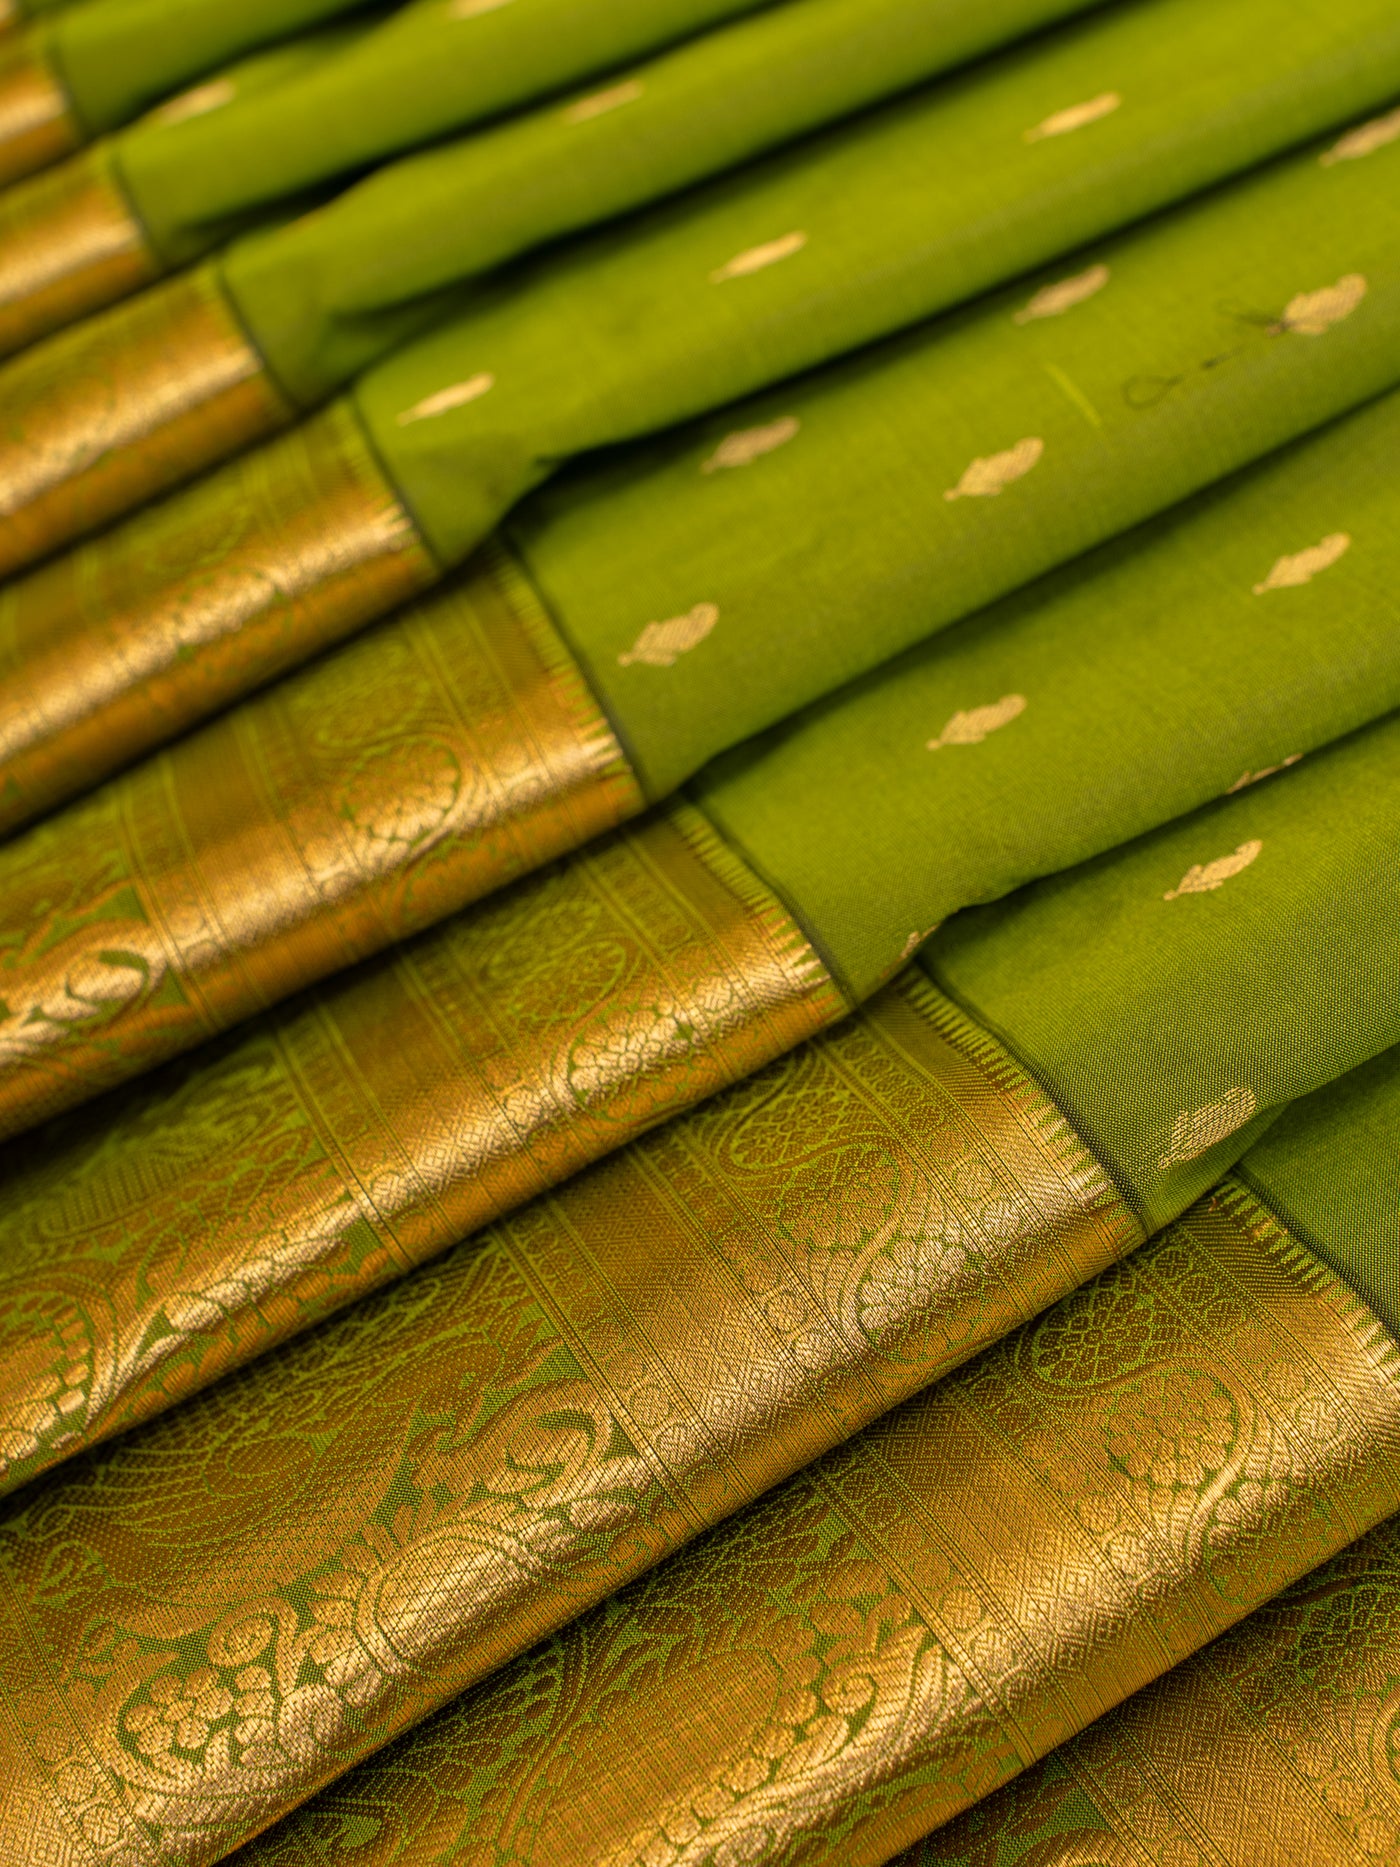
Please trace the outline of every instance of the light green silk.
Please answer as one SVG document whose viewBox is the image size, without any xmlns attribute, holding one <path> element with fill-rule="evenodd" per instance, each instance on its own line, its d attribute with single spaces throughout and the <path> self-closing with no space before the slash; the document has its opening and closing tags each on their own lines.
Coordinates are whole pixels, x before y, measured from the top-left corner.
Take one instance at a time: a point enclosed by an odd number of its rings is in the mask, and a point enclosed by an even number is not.
<svg viewBox="0 0 1400 1867">
<path fill-rule="evenodd" d="M 909 940 L 959 908 L 1008 894 L 1036 876 L 1073 865 L 1202 805 L 1400 706 L 1400 652 L 1393 595 L 1400 582 L 1400 393 L 1395 392 L 982 612 L 839 695 L 716 762 L 689 786 L 690 793 L 790 906 L 855 998 L 889 973 Z M 938 542 L 905 507 L 888 519 L 889 549 L 840 579 L 827 555 L 842 535 L 837 499 L 792 507 L 804 520 L 775 539 L 794 571 L 793 583 L 723 565 L 724 525 L 696 543 L 712 553 L 717 583 L 703 583 L 742 646 L 751 628 L 823 605 L 862 636 L 886 604 L 938 603 Z M 851 490 L 862 545 L 883 517 L 866 504 L 873 472 Z M 643 669 L 659 685 L 676 670 Z"/>
<path fill-rule="evenodd" d="M 365 0 L 77 0 L 62 7 L 60 15 L 39 28 L 39 44 L 59 75 L 80 125 L 90 136 L 116 128 L 181 86 L 263 44 L 300 32 L 363 6 Z"/>
<path fill-rule="evenodd" d="M 790 0 L 598 81 L 599 88 L 386 167 L 311 220 L 243 242 L 219 262 L 222 280 L 278 380 L 312 401 L 381 354 L 403 325 L 438 309 L 437 295 L 555 237 L 602 221 L 727 169 L 1081 6 L 1085 0 L 943 0 Z M 219 216 L 326 174 L 333 150 L 317 141 L 297 171 L 273 167 L 281 143 L 270 143 L 260 121 L 273 106 L 266 102 L 199 132 L 226 139 L 221 162 L 205 159 L 157 126 L 130 135 L 116 154 L 130 190 L 161 253 L 187 256 L 208 240 Z M 368 140 L 382 108 L 370 43 L 315 80 L 322 90 L 353 75 L 366 93 L 359 101 L 359 134 Z M 1366 29 L 1361 20 L 1329 35 L 1332 48 Z M 285 114 L 299 102 L 290 93 L 278 107 Z"/>
</svg>

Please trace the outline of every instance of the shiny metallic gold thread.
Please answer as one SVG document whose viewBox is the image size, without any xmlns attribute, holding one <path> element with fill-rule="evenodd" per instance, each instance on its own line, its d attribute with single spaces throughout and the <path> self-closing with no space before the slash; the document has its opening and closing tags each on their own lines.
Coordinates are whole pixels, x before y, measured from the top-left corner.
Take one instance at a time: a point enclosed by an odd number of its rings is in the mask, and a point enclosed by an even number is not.
<svg viewBox="0 0 1400 1867">
<path fill-rule="evenodd" d="M 6 577 L 292 420 L 294 412 L 272 384 L 211 273 L 199 272 L 169 283 L 45 341 L 0 369 L 0 399 L 7 413 L 0 448 L 0 574 Z"/>
<path fill-rule="evenodd" d="M 138 221 L 111 176 L 109 160 L 103 150 L 90 150 L 0 195 L 0 357 L 6 356 L 150 283 L 162 271 Z"/>
<path fill-rule="evenodd" d="M 79 146 L 82 138 L 64 90 L 32 33 L 0 42 L 0 186 L 6 185 L 62 159 Z"/>
<path fill-rule="evenodd" d="M 269 446 L 245 455 L 195 487 L 0 591 L 0 754 L 9 787 L 0 800 L 0 825 L 13 826 L 28 819 L 425 588 L 438 574 L 410 519 L 377 466 L 350 407 L 337 404 Z M 218 405 L 227 431 L 282 413 L 262 377 L 236 378 Z M 190 412 L 190 427 L 212 418 L 207 408 Z M 179 438 L 174 423 L 158 442 Z"/>
<path fill-rule="evenodd" d="M 644 800 L 620 747 L 522 572 L 497 548 L 442 592 L 326 661 L 292 676 L 0 851 L 0 992 L 9 1010 L 0 1030 L 0 1130 L 27 1126 L 99 1082 L 120 1080 L 411 934 L 640 812 Z M 369 582 L 387 570 L 361 558 L 359 574 Z"/>
</svg>

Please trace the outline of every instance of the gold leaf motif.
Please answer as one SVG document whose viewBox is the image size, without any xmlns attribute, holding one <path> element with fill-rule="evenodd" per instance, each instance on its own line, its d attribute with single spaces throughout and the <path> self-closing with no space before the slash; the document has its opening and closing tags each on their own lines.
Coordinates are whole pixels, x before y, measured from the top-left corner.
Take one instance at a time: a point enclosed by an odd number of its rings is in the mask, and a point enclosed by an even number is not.
<svg viewBox="0 0 1400 1867">
<path fill-rule="evenodd" d="M 447 387 L 423 399 L 398 415 L 397 425 L 404 426 L 420 420 L 432 418 L 468 404 L 489 392 L 495 385 L 495 376 L 488 372 L 482 372 L 470 378 Z"/>
<path fill-rule="evenodd" d="M 660 622 L 650 622 L 644 627 L 631 650 L 618 656 L 618 665 L 624 667 L 639 664 L 657 667 L 671 667 L 681 655 L 693 649 L 709 635 L 719 620 L 719 608 L 712 603 L 704 602 L 695 605 L 687 614 Z"/>
<path fill-rule="evenodd" d="M 797 417 L 787 416 L 764 425 L 734 432 L 725 437 L 701 466 L 701 472 L 706 474 L 745 466 L 786 444 L 798 434 L 801 424 Z"/>
<path fill-rule="evenodd" d="M 1279 764 L 1256 771 L 1247 770 L 1228 789 L 1226 795 L 1233 795 L 1254 784 L 1262 781 L 1300 762 L 1304 755 L 1300 753 L 1286 756 Z"/>
<path fill-rule="evenodd" d="M 1216 1101 L 1194 1110 L 1181 1111 L 1176 1117 L 1166 1151 L 1158 1162 L 1159 1170 L 1192 1161 L 1246 1124 L 1255 1114 L 1258 1104 L 1253 1089 L 1237 1085 Z"/>
<path fill-rule="evenodd" d="M 1313 336 L 1321 335 L 1351 315 L 1364 298 L 1368 289 L 1366 279 L 1360 274 L 1345 275 L 1333 286 L 1298 294 L 1289 301 L 1277 326 L 1278 330 Z"/>
<path fill-rule="evenodd" d="M 709 274 L 710 283 L 721 283 L 732 279 L 749 276 L 789 257 L 802 250 L 808 242 L 808 234 L 798 229 L 771 241 L 743 251 Z"/>
<path fill-rule="evenodd" d="M 1016 443 L 1011 449 L 986 457 L 978 457 L 967 467 L 956 486 L 945 491 L 943 498 L 949 502 L 966 497 L 998 497 L 1005 487 L 1029 473 L 1044 454 L 1044 441 L 1038 437 L 1027 437 Z"/>
<path fill-rule="evenodd" d="M 1039 319 L 1061 315 L 1099 292 L 1109 282 L 1110 272 L 1106 265 L 1096 264 L 1083 272 L 1042 288 L 1014 316 L 1013 322 L 1020 325 Z"/>
<path fill-rule="evenodd" d="M 1266 578 L 1252 587 L 1256 596 L 1278 589 L 1298 587 L 1308 584 L 1317 574 L 1335 564 L 1351 547 L 1352 538 L 1343 531 L 1326 536 L 1316 545 L 1295 554 L 1279 556 Z"/>
<path fill-rule="evenodd" d="M 511 3 L 511 0 L 448 0 L 447 17 L 455 19 L 472 19 L 497 10 Z"/>
<path fill-rule="evenodd" d="M 1023 133 L 1023 141 L 1030 143 L 1067 134 L 1100 120 L 1116 111 L 1123 104 L 1120 93 L 1111 91 L 1100 94 L 1089 100 L 1054 113 Z"/>
<path fill-rule="evenodd" d="M 977 744 L 1021 715 L 1027 707 L 1026 697 L 1019 694 L 1010 694 L 991 704 L 969 710 L 956 712 L 949 720 L 939 736 L 927 742 L 927 750 L 937 750 L 947 746 Z"/>
<path fill-rule="evenodd" d="M 1239 845 L 1233 853 L 1205 864 L 1193 865 L 1176 888 L 1164 894 L 1163 899 L 1169 902 L 1185 896 L 1217 891 L 1227 881 L 1252 865 L 1263 850 L 1262 840 L 1252 839 Z"/>
<path fill-rule="evenodd" d="M 231 79 L 224 77 L 198 85 L 176 96 L 149 113 L 149 121 L 170 125 L 208 113 L 229 104 L 237 96 L 236 86 Z"/>
<path fill-rule="evenodd" d="M 1331 166 L 1344 161 L 1360 159 L 1400 139 L 1400 107 L 1353 130 L 1343 136 L 1319 158 L 1321 166 Z"/>
<path fill-rule="evenodd" d="M 644 94 L 644 87 L 640 80 L 631 79 L 581 99 L 566 107 L 562 114 L 565 120 L 571 123 L 584 123 L 639 99 Z"/>
</svg>

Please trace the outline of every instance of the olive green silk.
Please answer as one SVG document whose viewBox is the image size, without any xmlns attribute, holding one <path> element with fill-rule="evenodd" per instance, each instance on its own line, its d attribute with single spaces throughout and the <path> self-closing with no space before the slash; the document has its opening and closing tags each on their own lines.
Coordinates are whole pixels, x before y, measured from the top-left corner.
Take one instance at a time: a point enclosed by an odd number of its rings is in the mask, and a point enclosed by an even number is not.
<svg viewBox="0 0 1400 1867">
<path fill-rule="evenodd" d="M 815 708 L 719 760 L 691 782 L 689 793 L 788 903 L 853 997 L 863 998 L 917 937 L 953 912 L 1079 862 L 1255 780 L 1400 705 L 1394 590 L 1400 587 L 1400 394 L 1392 393 L 971 618 Z M 838 510 L 792 503 L 803 519 L 774 532 L 782 562 L 751 582 L 723 565 L 724 524 L 712 536 L 714 580 L 697 581 L 741 646 L 763 619 L 809 618 L 818 605 L 862 639 L 889 605 L 912 608 L 938 588 L 937 542 L 904 507 L 889 514 L 890 548 L 879 555 L 867 526 L 884 526 L 857 486 L 860 566 L 842 576 L 833 559 Z"/>
<path fill-rule="evenodd" d="M 1052 878 L 948 923 L 921 955 L 929 974 L 980 1023 L 1003 1035 L 1129 1191 L 1149 1227 L 1156 1225 L 1165 1192 L 1176 1207 L 1182 1182 L 1204 1187 L 1212 1178 L 1213 1147 L 1246 1125 L 1264 1124 L 1316 1082 L 1333 1080 L 1391 1046 L 1394 992 L 1384 981 L 1396 963 L 1400 878 L 1392 855 L 1394 813 L 1400 806 L 1400 720 L 1391 719 L 1065 877 Z M 1326 970 L 1336 1009 L 1297 1029 L 1286 1049 L 1277 1048 L 1277 1021 L 1317 988 L 1317 971 Z"/>
<path fill-rule="evenodd" d="M 1387 1514 L 1400 1491 L 1395 1348 L 1330 1274 L 1274 1227 L 1243 1236 L 1207 1207 L 1034 1323 L 517 1662 L 322 1795 L 239 1857 L 251 1867 L 315 1860 L 365 1867 L 521 1862 L 521 1867 L 674 1867 L 729 1859 L 875 1865 L 931 1824 L 959 1812 L 1202 1646 Z M 118 1450 L 83 1498 L 97 1537 L 104 1483 Z M 42 1499 L 14 1535 L 16 1553 L 42 1526 Z"/>
<path fill-rule="evenodd" d="M 1400 1098 L 1400 1053 L 1389 1052 L 1287 1111 L 1247 1157 L 1242 1170 L 1249 1186 L 1315 1253 L 1334 1267 L 1365 1299 L 1396 1336 L 1400 1336 Z"/>
<path fill-rule="evenodd" d="M 785 0 L 626 70 L 602 73 L 598 89 L 389 166 L 309 224 L 238 250 L 222 262 L 230 293 L 256 327 L 274 371 L 294 383 L 329 385 L 353 334 L 367 363 L 375 315 L 471 277 L 543 241 L 665 195 L 1084 7 L 1089 0 L 941 0 Z M 540 0 L 512 0 L 498 70 L 482 64 L 455 105 L 427 96 L 397 23 L 313 78 L 305 96 L 251 104 L 187 134 L 154 124 L 130 130 L 115 150 L 119 171 L 158 252 L 184 258 L 208 244 L 220 219 L 360 168 L 558 86 L 599 73 L 612 55 L 629 57 L 667 39 L 665 11 L 654 21 L 604 14 L 617 46 L 577 44 L 570 64 L 551 20 L 539 20 Z M 442 65 L 442 20 L 421 16 L 417 58 L 426 69 Z M 282 134 L 299 105 L 331 135 Z M 381 54 L 383 40 L 403 44 L 404 71 L 385 80 Z M 434 112 L 425 130 L 419 108 Z"/>
<path fill-rule="evenodd" d="M 1400 394 L 1393 393 L 957 628 L 700 774 L 687 794 L 786 905 L 853 1002 L 870 996 L 936 922 L 1116 847 L 1400 706 L 1400 664 L 1390 592 L 1400 583 L 1400 489 L 1389 467 L 1400 445 Z M 331 973 L 437 921 L 639 810 L 644 802 L 604 732 L 568 725 L 565 748 L 588 736 L 596 788 L 564 807 L 537 748 L 550 720 L 511 710 L 495 667 L 503 631 L 548 632 L 527 587 L 506 563 L 406 611 L 0 847 L 0 996 L 8 1010 L 0 1059 L 0 1124 L 11 1130 L 146 1069 Z M 901 569 L 894 561 L 851 573 L 841 595 L 852 617 L 877 615 Z M 736 627 L 797 600 L 791 589 L 729 583 L 724 614 Z M 857 505 L 803 514 L 815 531 L 867 518 Z M 541 789 L 514 836 L 504 794 Z M 628 529 L 594 533 L 599 551 L 629 547 Z M 210 919 L 185 929 L 190 891 L 205 901 Z"/>
<path fill-rule="evenodd" d="M 563 487 L 538 501 L 510 531 L 651 793 L 662 793 L 727 739 L 734 743 L 938 628 L 1391 383 L 1400 371 L 1400 141 L 1362 160 L 1329 163 L 1314 150 L 1069 261 L 965 313 L 730 412 L 695 441 L 666 442 L 620 469 L 605 501 Z M 619 284 L 643 254 L 636 243 L 576 278 L 567 263 L 526 298 L 416 345 L 367 375 L 356 394 L 391 470 L 438 552 L 451 555 L 503 504 L 505 474 L 539 479 L 554 458 L 653 420 L 664 381 L 669 415 L 758 373 L 812 360 L 840 328 L 850 342 L 925 286 L 910 273 L 897 281 L 878 214 L 851 189 L 713 229 L 711 260 L 798 226 L 809 229 L 809 246 L 751 277 L 708 286 L 691 244 L 697 228 L 677 229 L 663 280 L 658 239 L 626 297 Z M 699 644 L 659 669 L 641 636 L 648 622 L 696 616 L 716 622 Z M 792 598 L 724 620 L 733 567 L 755 563 Z M 898 570 L 855 627 L 841 591 L 850 560 Z M 868 515 L 856 542 L 801 518 L 846 499 Z M 482 391 L 466 406 L 400 423 L 457 379 Z M 629 521 L 632 550 L 599 552 L 596 532 Z M 616 279 L 594 317 L 583 293 Z M 839 239 L 819 240 L 818 228 L 850 212 Z M 1079 136 L 1112 135 L 1125 108 Z M 815 444 L 840 426 L 846 450 Z M 928 214 L 922 178 L 908 202 Z M 988 216 L 994 239 L 1009 222 Z"/>
<path fill-rule="evenodd" d="M 493 0 L 412 0 L 374 32 L 279 96 L 265 95 L 181 123 L 135 125 L 113 145 L 117 170 L 158 253 L 179 260 L 209 244 L 208 229 L 247 209 L 275 203 L 535 100 L 697 31 L 757 10 L 764 0 Z M 379 260 L 392 273 L 393 255 L 380 249 Z"/>
<path fill-rule="evenodd" d="M 364 0 L 75 0 L 51 23 L 36 27 L 37 42 L 60 77 L 79 125 L 89 137 L 116 128 L 181 86 L 263 44 L 310 28 L 356 8 Z"/>
<path fill-rule="evenodd" d="M 901 1855 L 891 1867 L 1118 1867 L 1118 1863 L 1204 1861 L 1271 1867 L 1345 1867 L 1400 1858 L 1400 1755 L 1395 1742 L 1395 1703 L 1400 1681 L 1400 1518 L 1392 1518 L 1240 1625 L 975 1809 Z"/>
</svg>

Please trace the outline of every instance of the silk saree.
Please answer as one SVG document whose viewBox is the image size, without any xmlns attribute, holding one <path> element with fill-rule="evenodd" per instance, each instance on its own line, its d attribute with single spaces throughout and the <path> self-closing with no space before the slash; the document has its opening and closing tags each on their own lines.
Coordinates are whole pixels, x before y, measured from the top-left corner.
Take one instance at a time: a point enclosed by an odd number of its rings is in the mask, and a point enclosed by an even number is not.
<svg viewBox="0 0 1400 1867">
<path fill-rule="evenodd" d="M 1151 4 L 570 6 L 432 4 L 281 19 L 252 60 L 218 49 L 191 93 L 0 201 L 0 220 L 83 175 L 116 178 L 146 272 L 199 265 L 34 345 L 2 370 L 0 405 L 23 492 L 0 543 L 17 575 L 0 599 L 0 1638 L 0 1863 L 716 1867 L 745 1862 L 1348 1862 L 1394 1852 L 1392 1585 L 1400 1502 L 1396 552 L 1396 24 L 1380 7 Z M 499 62 L 424 57 L 480 32 Z"/>
</svg>

